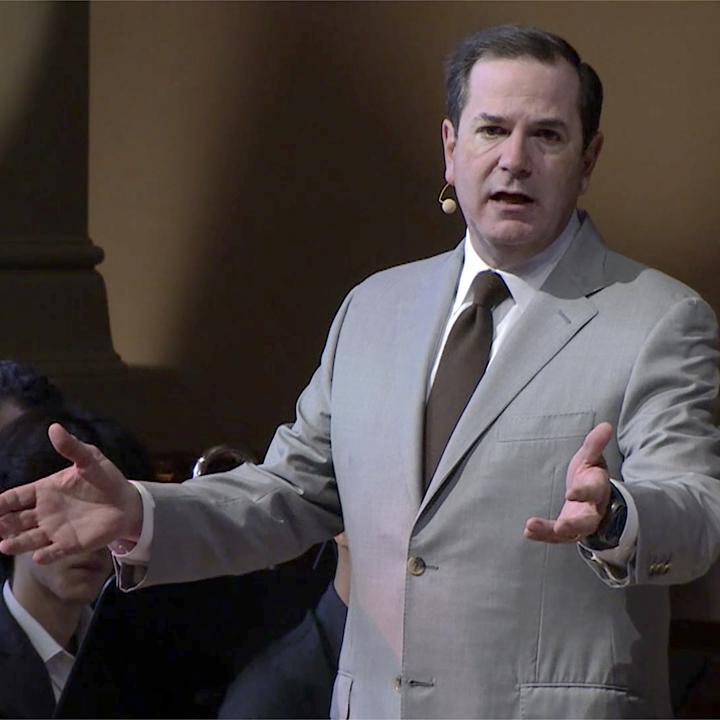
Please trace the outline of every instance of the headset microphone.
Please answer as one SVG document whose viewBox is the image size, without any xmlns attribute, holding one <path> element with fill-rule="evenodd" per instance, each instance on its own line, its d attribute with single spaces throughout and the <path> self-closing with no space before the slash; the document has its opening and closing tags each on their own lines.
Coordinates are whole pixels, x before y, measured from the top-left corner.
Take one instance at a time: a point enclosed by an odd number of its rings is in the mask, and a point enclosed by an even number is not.
<svg viewBox="0 0 720 720">
<path fill-rule="evenodd" d="M 450 215 L 455 213 L 457 209 L 457 204 L 455 200 L 450 197 L 443 198 L 443 195 L 450 186 L 449 183 L 446 183 L 443 188 L 438 198 L 438 201 L 441 205 L 442 210 L 445 214 Z"/>
</svg>

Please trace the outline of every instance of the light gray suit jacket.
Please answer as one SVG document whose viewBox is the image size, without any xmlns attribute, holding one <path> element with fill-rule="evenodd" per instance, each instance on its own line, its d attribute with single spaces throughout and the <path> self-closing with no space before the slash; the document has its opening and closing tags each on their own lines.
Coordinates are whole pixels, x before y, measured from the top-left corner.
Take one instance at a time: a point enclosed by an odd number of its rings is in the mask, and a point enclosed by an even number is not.
<svg viewBox="0 0 720 720">
<path fill-rule="evenodd" d="M 502 346 L 460 420 L 425 496 L 421 492 L 423 417 L 429 371 L 451 305 L 462 262 L 462 246 L 447 254 L 378 273 L 351 291 L 336 317 L 319 367 L 298 402 L 296 423 L 279 428 L 264 463 L 176 487 L 148 485 L 156 503 L 152 559 L 142 585 L 227 573 L 242 573 L 288 557 L 346 527 L 352 556 L 351 600 L 332 711 L 339 717 L 645 717 L 670 715 L 666 663 L 669 615 L 668 584 L 685 582 L 705 572 L 720 549 L 720 440 L 711 415 L 718 390 L 717 325 L 712 311 L 692 290 L 666 276 L 607 250 L 586 216 L 573 243 Z M 610 421 L 617 431 L 605 454 L 611 476 L 624 481 L 639 510 L 637 553 L 620 588 L 602 565 L 582 557 L 577 547 L 536 544 L 523 538 L 524 521 L 532 515 L 555 517 L 563 503 L 566 467 L 587 433 L 598 421 Z"/>
</svg>

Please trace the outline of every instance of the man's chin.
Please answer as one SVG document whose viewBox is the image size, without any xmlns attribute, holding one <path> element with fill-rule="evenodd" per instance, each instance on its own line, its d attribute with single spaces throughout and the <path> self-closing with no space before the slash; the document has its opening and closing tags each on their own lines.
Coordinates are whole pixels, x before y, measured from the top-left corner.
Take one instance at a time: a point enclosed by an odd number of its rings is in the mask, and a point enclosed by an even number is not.
<svg viewBox="0 0 720 720">
<path fill-rule="evenodd" d="M 97 597 L 103 585 L 106 578 L 100 579 L 96 578 L 89 579 L 75 582 L 71 586 L 67 586 L 63 589 L 62 598 L 63 601 L 72 604 L 85 605 L 94 601 Z"/>
<path fill-rule="evenodd" d="M 498 249 L 509 249 L 518 248 L 537 244 L 538 234 L 533 227 L 523 223 L 503 223 L 500 227 L 496 226 L 481 234 L 485 244 Z"/>
<path fill-rule="evenodd" d="M 490 242 L 498 246 L 515 246 L 519 245 L 532 244 L 539 234 L 538 228 L 535 224 L 522 219 L 517 218 L 515 219 L 503 219 L 491 225 L 487 230 L 486 236 Z"/>
<path fill-rule="evenodd" d="M 540 252 L 553 241 L 543 242 L 540 234 L 534 226 L 519 222 L 504 222 L 487 229 L 485 233 L 480 234 L 480 242 L 473 241 L 473 245 L 480 256 L 487 262 L 498 267 L 510 267 L 524 262 Z M 470 235 L 476 235 L 473 231 Z"/>
</svg>

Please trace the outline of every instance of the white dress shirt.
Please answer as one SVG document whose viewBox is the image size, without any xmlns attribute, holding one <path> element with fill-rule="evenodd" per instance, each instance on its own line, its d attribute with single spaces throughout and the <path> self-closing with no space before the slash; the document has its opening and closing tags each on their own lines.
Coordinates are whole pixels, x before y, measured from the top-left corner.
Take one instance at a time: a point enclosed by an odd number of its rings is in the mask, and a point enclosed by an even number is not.
<svg viewBox="0 0 720 720">
<path fill-rule="evenodd" d="M 9 581 L 5 581 L 3 588 L 3 597 L 9 612 L 27 636 L 31 644 L 42 660 L 48 672 L 56 702 L 58 701 L 69 676 L 75 659 L 73 655 L 65 650 L 29 612 L 20 604 L 13 594 Z M 78 633 L 78 639 L 82 638 L 87 630 L 92 613 L 89 608 L 83 608 Z M 6 677 L 5 682 L 11 682 Z"/>
<path fill-rule="evenodd" d="M 494 335 L 491 347 L 490 359 L 491 363 L 504 339 L 515 325 L 537 292 L 541 287 L 571 243 L 580 226 L 580 221 L 575 211 L 566 227 L 556 241 L 543 251 L 512 271 L 498 270 L 487 265 L 473 248 L 468 231 L 464 240 L 464 259 L 453 304 L 431 372 L 428 392 L 434 380 L 443 350 L 452 327 L 461 313 L 472 304 L 470 289 L 473 281 L 478 274 L 486 270 L 495 270 L 505 282 L 511 295 L 493 310 Z"/>
<path fill-rule="evenodd" d="M 543 251 L 512 271 L 500 270 L 488 266 L 473 248 L 468 230 L 464 240 L 464 259 L 453 303 L 431 371 L 428 386 L 428 395 L 434 380 L 442 353 L 453 325 L 461 313 L 473 303 L 470 294 L 471 284 L 478 273 L 490 269 L 498 273 L 504 279 L 511 296 L 493 309 L 494 331 L 489 363 L 491 363 L 503 341 L 516 325 L 522 314 L 545 282 L 571 244 L 581 224 L 576 210 L 560 236 Z M 620 483 L 611 480 L 621 493 L 628 507 L 627 519 L 618 547 L 608 550 L 591 552 L 598 558 L 614 565 L 623 566 L 630 560 L 636 545 L 638 529 L 637 510 L 633 499 Z M 135 547 L 126 553 L 114 551 L 114 555 L 123 562 L 131 564 L 145 564 L 149 561 L 152 536 L 154 502 L 150 493 L 138 483 L 134 483 L 141 495 L 143 506 L 143 525 L 141 537 Z"/>
</svg>

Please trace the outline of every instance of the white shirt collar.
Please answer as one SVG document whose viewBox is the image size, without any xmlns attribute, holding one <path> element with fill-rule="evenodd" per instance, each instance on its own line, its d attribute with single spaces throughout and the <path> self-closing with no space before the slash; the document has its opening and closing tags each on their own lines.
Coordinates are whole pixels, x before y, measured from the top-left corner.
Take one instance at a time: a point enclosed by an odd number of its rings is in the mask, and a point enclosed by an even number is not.
<svg viewBox="0 0 720 720">
<path fill-rule="evenodd" d="M 9 612 L 23 631 L 46 667 L 56 702 L 58 701 L 70 675 L 74 661 L 74 656 L 64 649 L 47 631 L 18 601 L 13 593 L 8 580 L 3 587 L 3 596 Z M 86 634 L 92 615 L 90 607 L 83 607 L 78 630 L 78 637 L 82 638 Z"/>
<path fill-rule="evenodd" d="M 11 589 L 9 581 L 5 581 L 3 588 L 3 597 L 10 613 L 27 636 L 33 646 L 44 663 L 46 663 L 59 652 L 66 652 L 38 621 L 17 601 Z"/>
<path fill-rule="evenodd" d="M 569 246 L 581 225 L 577 211 L 573 211 L 565 228 L 556 240 L 543 251 L 512 271 L 496 270 L 506 283 L 514 301 L 520 311 L 524 310 L 534 295 L 542 286 Z M 473 280 L 478 273 L 491 268 L 482 260 L 473 247 L 467 230 L 464 241 L 464 259 L 453 309 L 465 303 Z"/>
<path fill-rule="evenodd" d="M 3 597 L 10 613 L 26 634 L 45 664 L 59 652 L 68 653 L 26 609 L 18 602 L 11 589 L 10 583 L 7 579 L 3 586 Z M 82 609 L 77 635 L 79 642 L 83 639 L 88 629 L 92 616 L 91 607 L 87 606 Z"/>
</svg>

